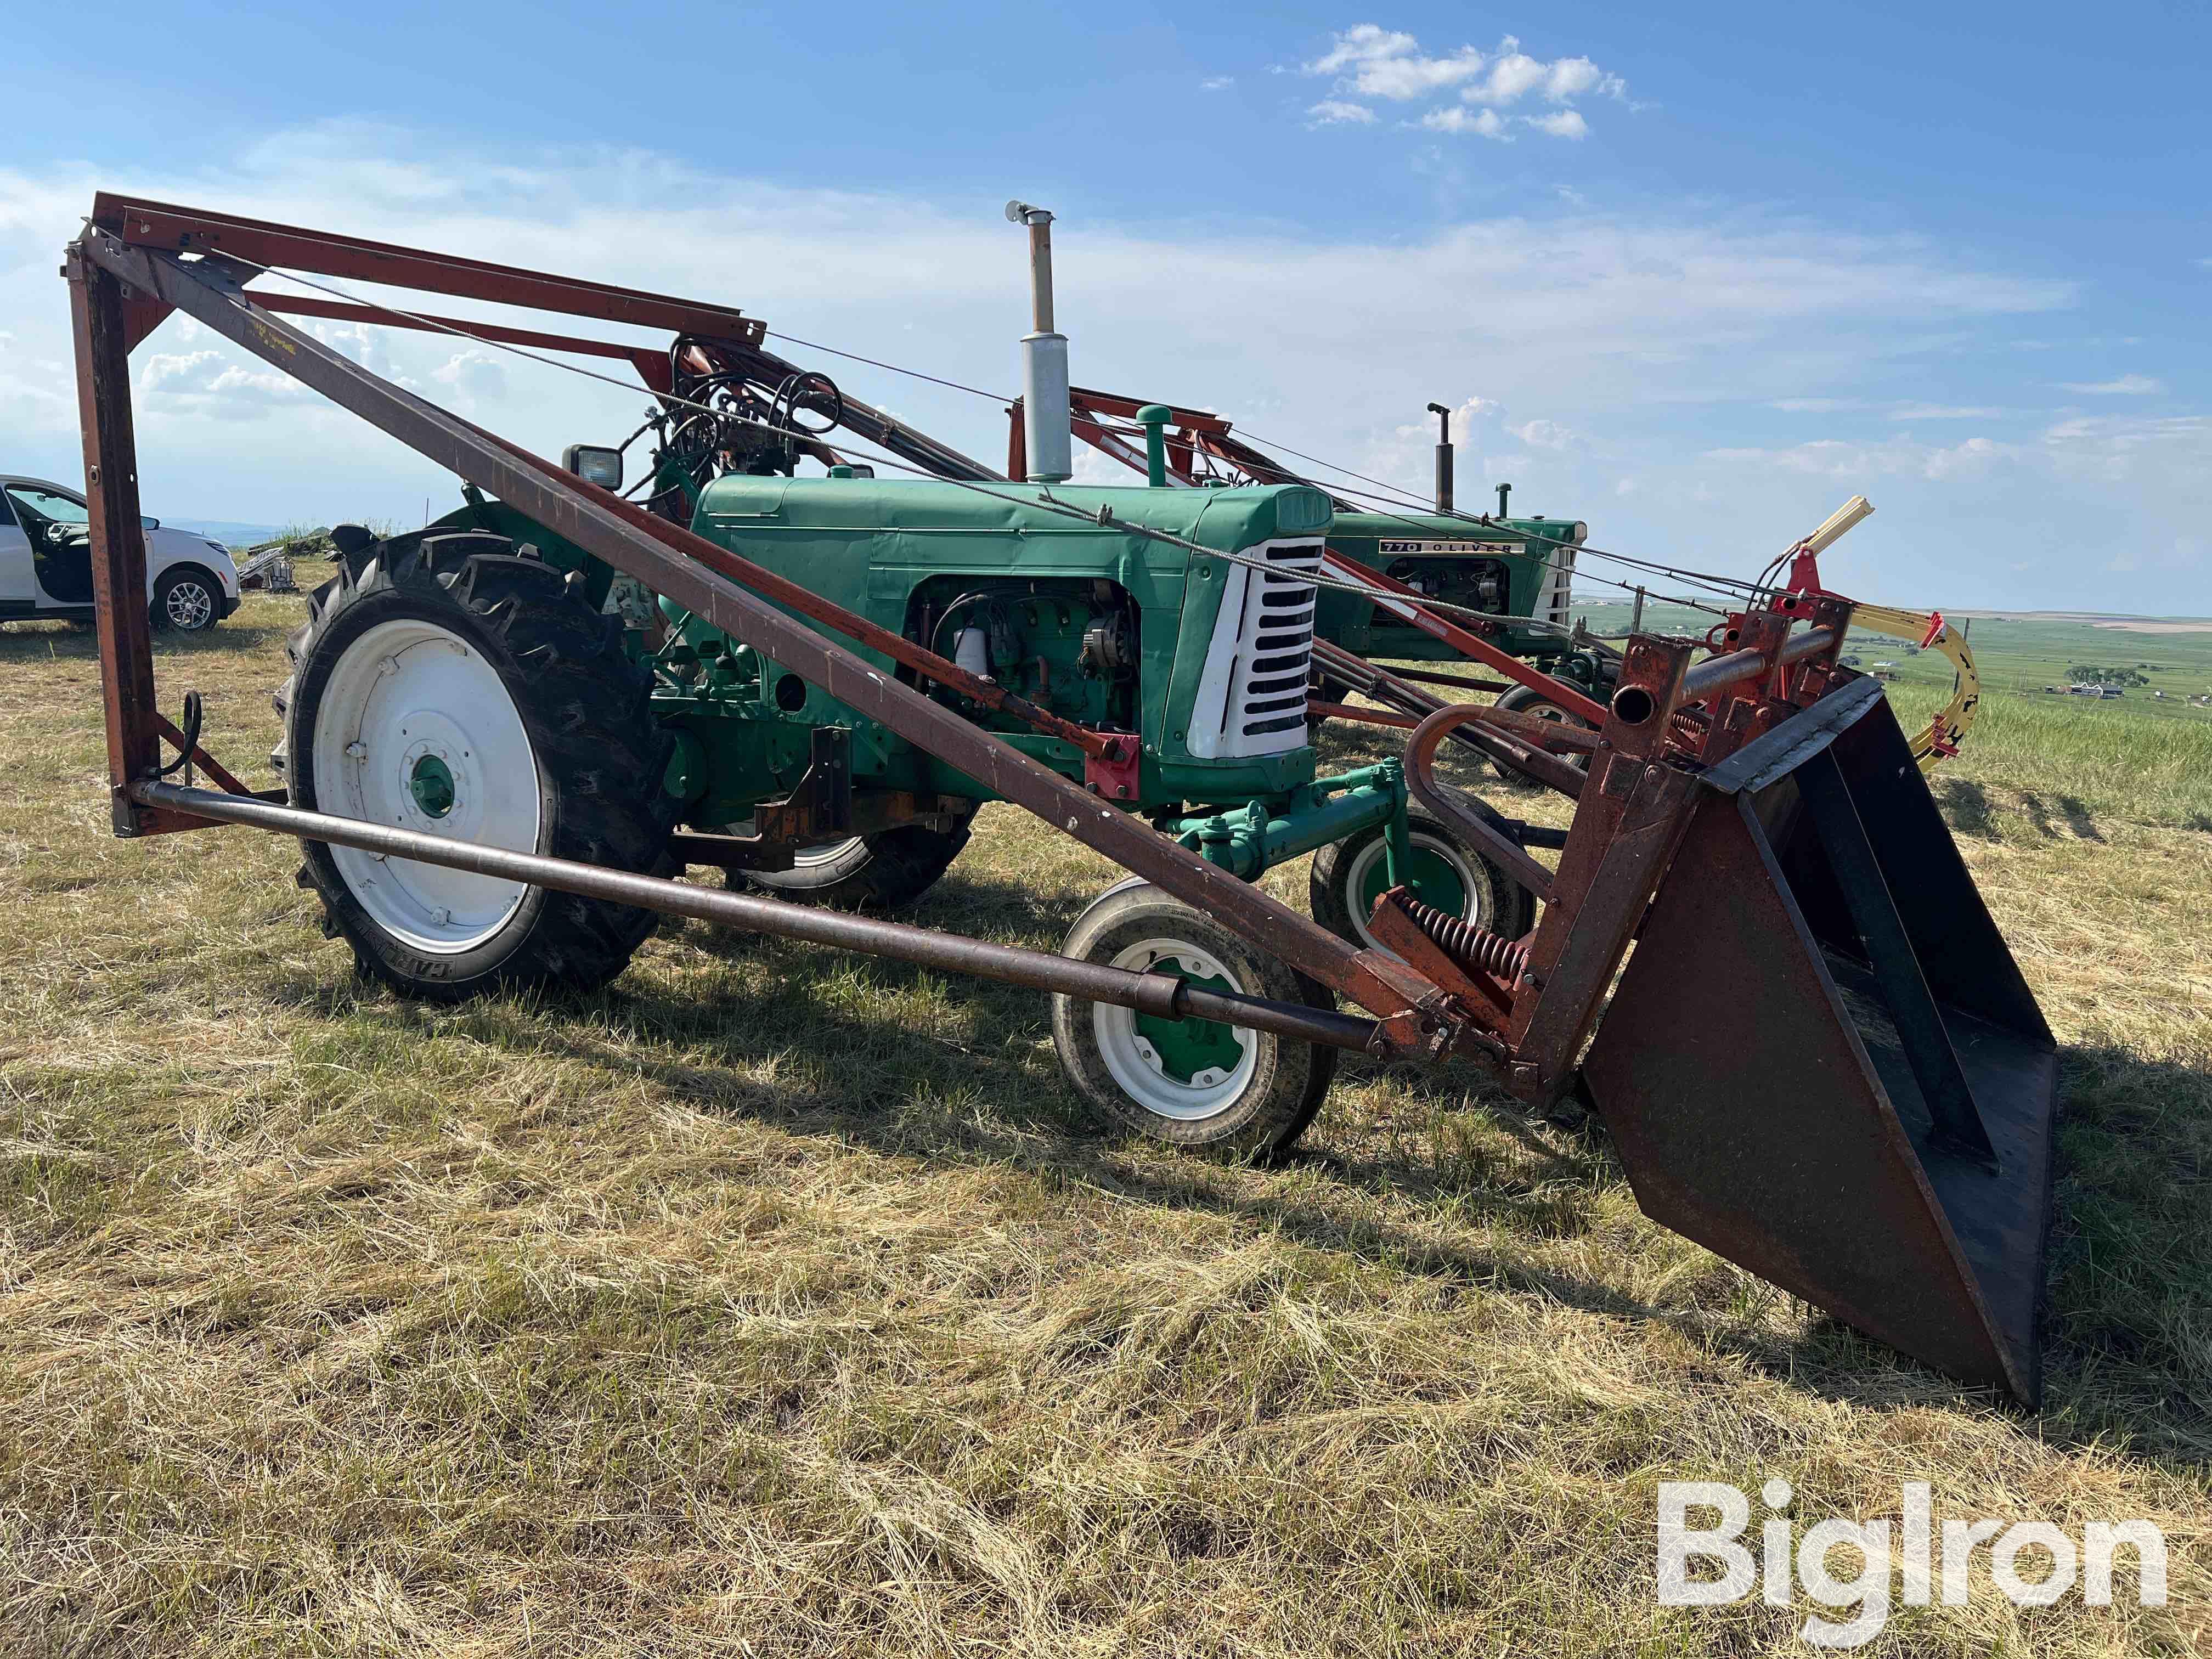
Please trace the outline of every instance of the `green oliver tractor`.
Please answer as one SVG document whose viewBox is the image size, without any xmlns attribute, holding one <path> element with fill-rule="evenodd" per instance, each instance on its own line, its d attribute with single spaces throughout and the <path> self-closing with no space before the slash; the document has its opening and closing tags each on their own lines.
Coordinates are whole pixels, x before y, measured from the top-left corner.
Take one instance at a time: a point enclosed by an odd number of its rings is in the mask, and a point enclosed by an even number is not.
<svg viewBox="0 0 2212 1659">
<path fill-rule="evenodd" d="M 1445 441 L 1438 445 L 1437 505 L 1364 505 L 1356 497 L 1374 493 L 1346 488 L 1334 495 L 1327 547 L 1344 562 L 1401 585 L 1455 620 L 1467 612 L 1497 620 L 1484 635 L 1488 643 L 1602 701 L 1618 673 L 1618 656 L 1571 629 L 1571 585 L 1586 524 L 1540 515 L 1509 517 L 1510 484 L 1500 484 L 1495 514 L 1453 511 L 1448 411 L 1431 404 L 1445 420 Z M 1212 412 L 1082 387 L 1069 388 L 1074 434 L 1106 456 L 1146 474 L 1153 485 L 1198 488 L 1312 482 Z M 1408 617 L 1358 593 L 1323 587 L 1315 617 L 1316 637 L 1363 659 L 1440 664 L 1462 661 L 1457 648 L 1418 627 Z M 1504 691 L 1498 706 L 1553 719 L 1571 719 L 1537 689 L 1520 684 Z M 1027 460 L 1019 401 L 1010 410 L 1009 473 L 1018 477 Z M 1323 670 L 1316 674 L 1317 690 L 1327 702 L 1340 702 L 1346 686 Z"/>
<path fill-rule="evenodd" d="M 650 872 L 706 863 L 782 897 L 881 909 L 915 900 L 958 856 L 993 781 L 957 771 L 672 603 L 619 590 L 612 570 L 545 526 L 471 489 L 463 507 L 422 531 L 380 540 L 350 526 L 334 533 L 343 569 L 312 597 L 309 622 L 290 641 L 283 764 L 294 805 L 492 845 Z M 1318 778 L 1306 712 L 1319 562 L 1332 502 L 1311 487 L 1057 489 L 1048 510 L 1031 486 L 878 481 L 838 465 L 825 477 L 730 471 L 678 490 L 694 532 L 958 665 L 975 679 L 921 689 L 1243 879 L 1310 853 L 1315 917 L 1364 946 L 1376 897 L 1401 884 L 1438 908 L 1514 939 L 1533 925 L 1533 896 L 1443 827 L 1413 813 L 1398 762 Z M 595 987 L 617 974 L 651 929 L 648 912 L 464 872 L 311 843 L 303 875 L 366 972 L 406 994 L 451 1000 L 492 987 Z M 1256 1031 L 1067 1002 L 1054 1029 L 1070 1078 L 1103 1114 L 1172 1140 L 1250 1146 L 1284 1145 L 1319 1104 L 1335 1051 Z M 1086 911 L 1064 947 L 1082 958 L 1322 1006 L 1329 994 L 1204 915 L 1141 883 L 1123 883 Z M 852 641 L 884 673 L 915 684 L 917 671 Z"/>
</svg>

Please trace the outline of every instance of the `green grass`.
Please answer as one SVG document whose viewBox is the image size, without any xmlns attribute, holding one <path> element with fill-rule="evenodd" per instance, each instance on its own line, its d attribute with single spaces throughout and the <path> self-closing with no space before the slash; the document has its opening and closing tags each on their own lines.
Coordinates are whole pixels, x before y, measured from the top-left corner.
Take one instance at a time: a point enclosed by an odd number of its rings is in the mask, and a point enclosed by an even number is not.
<svg viewBox="0 0 2212 1659">
<path fill-rule="evenodd" d="M 2056 710 L 2002 696 L 1938 786 L 1966 856 L 2065 1048 L 2047 1406 L 2032 1417 L 1930 1376 L 1643 1218 L 1605 1142 L 1524 1121 L 1466 1073 L 1349 1064 L 1301 1159 L 1272 1170 L 1228 1166 L 1097 1133 L 1061 1085 L 1036 995 L 686 924 L 666 929 L 603 994 L 422 1009 L 362 987 L 291 880 L 296 848 L 242 830 L 122 843 L 107 836 L 96 673 L 84 634 L 0 630 L 0 1654 L 1742 1655 L 1793 1652 L 1800 1609 L 1659 1610 L 1651 1601 L 1652 1493 L 1660 1479 L 1792 1480 L 1803 1519 L 1893 1513 L 1900 1480 L 1929 1480 L 1938 1516 L 2157 1520 L 2174 1547 L 2171 1607 L 2016 1610 L 1979 1581 L 1968 1607 L 1901 1613 L 1871 1651 L 1893 1656 L 2182 1654 L 2206 1644 L 2212 1475 L 2212 843 L 2197 755 L 2130 703 Z M 915 919 L 1049 948 L 1112 872 L 1004 807 Z M 258 595 L 211 637 L 158 647 L 164 703 L 203 690 L 211 746 L 244 770 L 276 736 L 267 697 L 299 600 Z M 1509 812 L 1561 823 L 1551 798 L 1499 787 Z M 1365 754 L 1331 730 L 1328 760 Z"/>
</svg>

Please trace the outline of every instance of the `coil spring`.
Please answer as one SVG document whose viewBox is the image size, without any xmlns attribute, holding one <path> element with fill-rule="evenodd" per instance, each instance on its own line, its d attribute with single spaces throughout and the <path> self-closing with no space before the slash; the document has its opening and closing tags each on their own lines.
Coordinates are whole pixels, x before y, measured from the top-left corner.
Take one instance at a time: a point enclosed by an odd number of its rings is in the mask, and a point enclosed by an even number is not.
<svg viewBox="0 0 2212 1659">
<path fill-rule="evenodd" d="M 1526 969 L 1529 953 L 1527 945 L 1413 899 L 1399 890 L 1391 890 L 1389 899 L 1449 957 L 1463 969 L 1478 970 L 1509 985 L 1517 981 Z"/>
</svg>

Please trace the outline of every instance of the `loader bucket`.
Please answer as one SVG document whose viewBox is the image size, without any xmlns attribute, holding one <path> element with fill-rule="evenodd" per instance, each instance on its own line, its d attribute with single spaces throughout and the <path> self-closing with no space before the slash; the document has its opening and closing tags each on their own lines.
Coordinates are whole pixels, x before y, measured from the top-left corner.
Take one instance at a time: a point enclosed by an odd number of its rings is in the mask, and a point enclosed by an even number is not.
<svg viewBox="0 0 2212 1659">
<path fill-rule="evenodd" d="M 1713 768 L 1699 781 L 1680 849 L 1657 893 L 1584 1066 L 1585 1079 L 1645 1213 L 1895 1348 L 1966 1382 L 2001 1388 L 2032 1407 L 2039 1395 L 2039 1328 L 2051 1194 L 2057 1064 L 2052 1035 L 1972 881 L 1887 703 L 1869 681 L 1840 690 Z"/>
</svg>

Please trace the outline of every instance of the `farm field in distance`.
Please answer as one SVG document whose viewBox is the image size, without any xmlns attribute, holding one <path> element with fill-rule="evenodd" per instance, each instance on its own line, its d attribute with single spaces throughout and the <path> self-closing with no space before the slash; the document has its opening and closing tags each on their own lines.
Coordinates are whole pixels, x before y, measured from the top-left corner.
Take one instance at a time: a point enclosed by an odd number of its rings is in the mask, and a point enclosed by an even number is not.
<svg viewBox="0 0 2212 1659">
<path fill-rule="evenodd" d="M 2189 705 L 2183 699 L 2212 693 L 2212 618 L 2156 619 L 2008 612 L 1946 611 L 1947 617 L 1965 628 L 1986 693 L 2008 691 L 2045 696 L 2047 684 L 2066 688 L 2071 666 L 2129 667 L 2144 674 L 2145 684 L 2127 686 L 2121 699 L 2078 700 L 2093 715 L 2119 702 L 2144 706 L 2154 714 L 2212 722 L 2212 707 Z M 1905 686 L 1948 690 L 1953 671 L 1938 652 L 1910 653 L 1903 641 L 1884 635 L 1855 633 L 1850 646 L 1869 668 L 1878 661 L 1891 663 Z M 1687 609 L 1654 603 L 1646 607 L 1646 626 L 1702 636 L 1715 619 Z M 1587 617 L 1594 631 L 1609 635 L 1626 631 L 1632 611 L 1630 604 L 1577 603 L 1576 615 Z"/>
<path fill-rule="evenodd" d="M 1275 1169 L 1236 1166 L 1099 1132 L 1081 1115 L 1052 1054 L 1042 995 L 675 921 L 602 994 L 426 1008 L 365 986 L 293 880 L 296 845 L 243 829 L 121 842 L 110 836 L 93 636 L 47 623 L 0 633 L 0 1655 L 329 1653 L 1175 1656 L 1752 1656 L 1796 1651 L 1804 1607 L 1658 1607 L 1652 1589 L 1657 1482 L 1791 1480 L 1797 1522 L 1894 1515 L 1901 1482 L 1929 1480 L 1937 1518 L 2151 1519 L 2171 1544 L 2170 1606 L 2104 1607 L 2015 1607 L 1978 1571 L 1966 1607 L 1897 1607 L 1869 1655 L 2186 1656 L 2212 1642 L 2212 727 L 2194 711 L 2014 691 L 2051 661 L 2212 663 L 2212 637 L 1974 621 L 1989 694 L 1964 754 L 1936 773 L 1935 795 L 2063 1048 L 2045 1407 L 2031 1416 L 1923 1370 L 1643 1218 L 1602 1136 L 1527 1119 L 1469 1073 L 1347 1062 L 1300 1156 Z M 912 920 L 1049 949 L 1116 870 L 997 805 Z M 155 644 L 163 707 L 202 691 L 209 747 L 260 787 L 297 596 L 255 595 L 211 634 Z M 1943 702 L 1948 671 L 1904 653 L 1893 696 L 1910 729 Z M 1512 816 L 1564 824 L 1563 799 L 1471 770 L 1462 779 Z M 1364 735 L 1328 726 L 1324 765 L 1376 758 Z M 1303 860 L 1265 884 L 1303 906 Z"/>
</svg>

